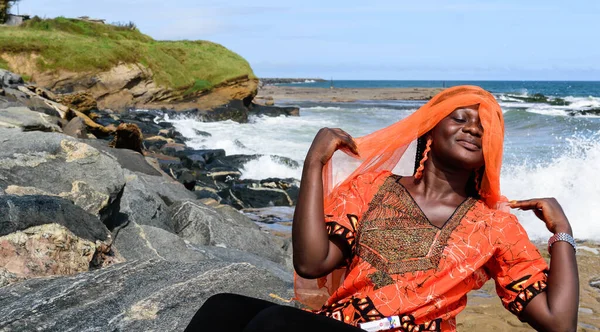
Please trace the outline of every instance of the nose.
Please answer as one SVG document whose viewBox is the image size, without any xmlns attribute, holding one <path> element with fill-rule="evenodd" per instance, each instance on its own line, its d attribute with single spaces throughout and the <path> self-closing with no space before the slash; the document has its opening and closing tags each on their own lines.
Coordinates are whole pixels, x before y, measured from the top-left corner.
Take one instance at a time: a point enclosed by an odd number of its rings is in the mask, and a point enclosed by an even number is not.
<svg viewBox="0 0 600 332">
<path fill-rule="evenodd" d="M 481 137 L 483 133 L 483 128 L 479 119 L 473 119 L 464 124 L 463 129 L 462 127 L 463 132 L 468 133 L 472 135 L 477 137 Z"/>
</svg>

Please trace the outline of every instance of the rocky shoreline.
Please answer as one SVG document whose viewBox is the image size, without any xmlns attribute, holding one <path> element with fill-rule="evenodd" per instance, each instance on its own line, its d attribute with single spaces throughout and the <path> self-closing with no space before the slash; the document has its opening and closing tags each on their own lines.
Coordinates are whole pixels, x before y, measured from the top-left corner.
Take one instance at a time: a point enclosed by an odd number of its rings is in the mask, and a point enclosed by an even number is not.
<svg viewBox="0 0 600 332">
<path fill-rule="evenodd" d="M 216 121 L 233 118 L 239 122 L 247 121 L 249 115 L 299 115 L 298 108 L 281 108 L 236 100 L 212 109 L 179 112 L 166 110 L 124 111 L 99 110 L 94 98 L 87 98 L 85 94 L 58 94 L 23 82 L 18 75 L 0 71 L 0 279 L 0 331 L 63 330 L 181 331 L 204 301 L 213 294 L 224 292 L 243 294 L 289 305 L 298 305 L 284 301 L 292 296 L 291 240 L 287 232 L 265 232 L 256 223 L 289 218 L 289 212 L 296 202 L 299 184 L 297 179 L 240 180 L 242 164 L 261 157 L 257 155 L 227 155 L 226 151 L 217 149 L 196 150 L 186 146 L 186 139 L 166 119 L 184 114 L 200 121 Z M 469 294 L 469 305 L 458 317 L 459 329 L 530 330 L 501 306 L 490 281 L 480 290 Z M 585 248 L 578 252 L 581 287 L 580 331 L 597 330 L 600 326 L 600 275 L 596 268 L 600 263 L 600 243 L 579 243 Z M 300 167 L 299 161 L 273 156 L 291 167 Z M 265 216 L 251 219 L 239 210 Z"/>
<path fill-rule="evenodd" d="M 60 104 L 55 101 L 65 97 L 26 83 L 17 75 L 1 70 L 0 78 L 0 217 L 0 330 L 27 331 L 33 329 L 49 331 L 78 330 L 182 330 L 202 303 L 211 295 L 221 292 L 233 292 L 281 302 L 292 296 L 291 239 L 266 233 L 254 222 L 235 208 L 268 206 L 274 204 L 293 205 L 298 180 L 275 179 L 255 181 L 239 179 L 239 163 L 259 156 L 227 156 L 223 150 L 194 150 L 185 146 L 185 139 L 167 122 L 156 119 L 165 111 L 119 112 Z M 253 111 L 267 114 L 278 109 L 256 105 L 245 107 L 242 101 L 233 101 L 218 114 L 239 113 L 241 122 Z M 219 119 L 222 115 L 192 111 L 199 120 Z"/>
</svg>

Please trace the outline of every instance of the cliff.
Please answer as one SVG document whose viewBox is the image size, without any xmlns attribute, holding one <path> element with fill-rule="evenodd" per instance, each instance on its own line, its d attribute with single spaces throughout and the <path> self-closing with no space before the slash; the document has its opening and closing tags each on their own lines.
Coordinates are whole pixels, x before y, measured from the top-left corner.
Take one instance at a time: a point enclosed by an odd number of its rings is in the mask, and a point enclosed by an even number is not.
<svg viewBox="0 0 600 332">
<path fill-rule="evenodd" d="M 245 100 L 248 105 L 256 93 L 258 82 L 249 64 L 242 57 L 220 45 L 206 41 L 157 41 L 130 26 L 117 26 L 64 18 L 44 20 L 35 18 L 18 27 L 0 27 L 0 67 L 17 73 L 36 85 L 61 94 L 87 92 L 95 99 L 100 109 L 115 109 L 140 108 L 181 110 L 188 109 L 208 109 L 224 104 L 234 99 Z"/>
</svg>

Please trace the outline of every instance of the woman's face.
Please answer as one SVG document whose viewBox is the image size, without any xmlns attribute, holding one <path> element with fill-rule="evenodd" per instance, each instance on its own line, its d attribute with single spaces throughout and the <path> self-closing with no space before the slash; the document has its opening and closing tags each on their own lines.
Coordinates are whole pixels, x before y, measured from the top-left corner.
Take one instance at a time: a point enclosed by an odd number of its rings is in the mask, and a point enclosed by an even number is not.
<svg viewBox="0 0 600 332">
<path fill-rule="evenodd" d="M 480 121 L 477 106 L 461 108 L 457 109 L 437 124 L 432 131 L 431 135 L 433 142 L 431 148 L 437 160 L 449 166 L 471 170 L 481 168 L 484 164 L 484 158 L 482 148 L 482 144 L 483 128 Z"/>
</svg>

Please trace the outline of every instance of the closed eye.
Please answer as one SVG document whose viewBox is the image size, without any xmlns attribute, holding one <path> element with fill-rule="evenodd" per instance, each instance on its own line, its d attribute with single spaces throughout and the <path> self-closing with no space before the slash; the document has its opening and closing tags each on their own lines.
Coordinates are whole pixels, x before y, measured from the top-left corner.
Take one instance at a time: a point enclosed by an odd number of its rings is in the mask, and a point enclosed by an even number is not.
<svg viewBox="0 0 600 332">
<path fill-rule="evenodd" d="M 452 118 L 455 122 L 460 123 L 465 123 L 466 121 L 467 120 L 460 118 L 454 117 Z"/>
</svg>

